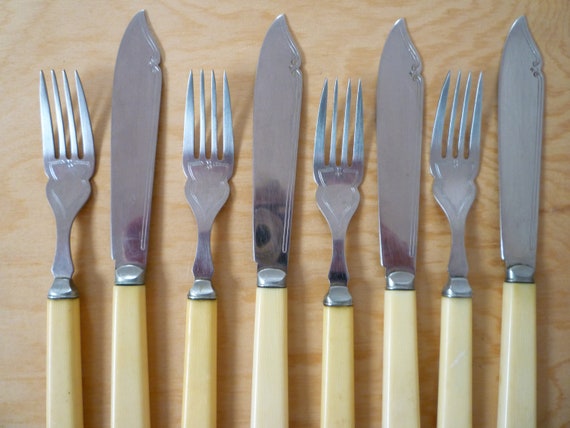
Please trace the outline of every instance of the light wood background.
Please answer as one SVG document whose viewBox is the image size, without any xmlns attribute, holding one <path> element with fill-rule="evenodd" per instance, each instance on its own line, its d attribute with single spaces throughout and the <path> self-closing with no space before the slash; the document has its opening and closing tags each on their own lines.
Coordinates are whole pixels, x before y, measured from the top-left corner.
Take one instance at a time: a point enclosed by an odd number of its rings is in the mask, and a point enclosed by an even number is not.
<svg viewBox="0 0 570 428">
<path fill-rule="evenodd" d="M 114 63 L 122 34 L 135 12 L 143 8 L 161 45 L 164 77 L 151 226 L 147 289 L 151 407 L 153 427 L 174 427 L 180 424 L 186 294 L 193 279 L 191 269 L 196 243 L 196 224 L 185 199 L 181 156 L 185 91 L 189 69 L 227 70 L 231 90 L 236 150 L 236 166 L 229 200 L 216 221 L 212 235 L 219 307 L 218 418 L 220 427 L 246 427 L 249 423 L 256 268 L 252 258 L 251 230 L 252 174 L 252 95 L 259 50 L 267 28 L 278 14 L 285 13 L 302 55 L 304 87 L 289 278 L 289 340 L 290 426 L 315 428 L 319 423 L 321 367 L 322 299 L 326 291 L 331 239 L 325 220 L 317 209 L 312 171 L 313 140 L 318 102 L 324 78 L 362 79 L 364 93 L 366 165 L 360 206 L 348 230 L 348 259 L 355 312 L 355 374 L 357 427 L 380 427 L 381 407 L 384 272 L 379 263 L 376 176 L 375 97 L 377 66 L 387 34 L 398 17 L 404 17 L 424 65 L 425 92 L 424 141 L 417 266 L 418 318 L 422 424 L 428 428 L 436 424 L 440 291 L 445 282 L 450 239 L 447 221 L 432 197 L 428 161 L 428 149 L 439 90 L 448 70 L 484 71 L 483 149 L 477 199 L 468 218 L 467 249 L 474 296 L 473 417 L 474 427 L 493 427 L 496 419 L 503 264 L 500 258 L 498 202 L 496 85 L 501 49 L 512 22 L 524 13 L 543 56 L 546 92 L 537 274 L 538 328 L 538 426 L 546 427 L 570 426 L 570 288 L 567 281 L 570 221 L 569 187 L 570 173 L 570 7 L 569 1 L 496 0 L 364 1 L 201 1 L 47 2 L 18 0 L 0 2 L 1 171 L 0 242 L 0 427 L 32 427 L 45 425 L 45 374 L 46 294 L 52 281 L 50 270 L 55 244 L 55 222 L 44 193 L 47 180 L 43 172 L 38 99 L 38 70 L 79 70 L 84 85 L 93 124 L 97 157 L 92 196 L 77 218 L 72 232 L 72 250 L 76 269 L 75 280 L 80 290 L 84 402 L 86 427 L 109 426 L 110 398 L 111 307 L 114 266 L 110 256 L 110 114 Z"/>
</svg>

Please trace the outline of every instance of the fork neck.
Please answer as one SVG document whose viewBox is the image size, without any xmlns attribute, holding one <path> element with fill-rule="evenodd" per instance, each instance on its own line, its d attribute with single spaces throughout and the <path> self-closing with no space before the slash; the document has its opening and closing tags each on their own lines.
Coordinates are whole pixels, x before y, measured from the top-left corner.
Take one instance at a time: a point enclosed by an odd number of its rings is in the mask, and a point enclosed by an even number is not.
<svg viewBox="0 0 570 428">
<path fill-rule="evenodd" d="M 324 299 L 324 306 L 352 306 L 352 297 L 347 287 L 349 277 L 345 254 L 345 246 L 344 239 L 333 239 L 333 252 L 329 274 L 329 282 L 330 284 L 328 292 Z"/>
</svg>

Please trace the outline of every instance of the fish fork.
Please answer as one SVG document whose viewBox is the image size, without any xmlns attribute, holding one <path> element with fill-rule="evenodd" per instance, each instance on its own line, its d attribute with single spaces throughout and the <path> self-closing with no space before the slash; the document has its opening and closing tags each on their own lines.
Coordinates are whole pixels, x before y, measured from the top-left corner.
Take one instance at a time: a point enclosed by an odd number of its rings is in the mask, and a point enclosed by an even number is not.
<svg viewBox="0 0 570 428">
<path fill-rule="evenodd" d="M 438 427 L 471 427 L 472 423 L 472 291 L 467 278 L 468 269 L 464 239 L 466 218 L 476 195 L 476 187 L 474 181 L 478 174 L 480 159 L 480 135 L 483 85 L 482 74 L 479 75 L 473 107 L 469 141 L 465 141 L 469 116 L 471 84 L 471 73 L 468 74 L 464 94 L 458 133 L 455 126 L 462 73 L 458 73 L 449 120 L 447 143 L 443 145 L 442 141 L 447 101 L 450 82 L 450 73 L 448 73 L 442 88 L 433 128 L 430 159 L 430 171 L 434 178 L 433 187 L 433 195 L 446 215 L 450 224 L 452 239 L 450 260 L 448 266 L 449 279 L 442 293 L 438 404 Z"/>
<path fill-rule="evenodd" d="M 314 178 L 318 186 L 316 196 L 318 207 L 328 222 L 333 239 L 333 254 L 329 274 L 329 289 L 324 299 L 321 410 L 321 427 L 353 427 L 355 422 L 354 417 L 354 368 L 353 342 L 353 307 L 352 298 L 347 286 L 349 277 L 345 256 L 345 241 L 348 225 L 359 204 L 360 197 L 358 189 L 363 177 L 363 110 L 361 85 L 359 80 L 357 92 L 353 147 L 351 162 L 348 155 L 351 94 L 351 84 L 349 79 L 346 97 L 340 161 L 337 161 L 337 140 L 338 80 L 334 83 L 330 148 L 329 160 L 325 160 L 325 135 L 327 107 L 328 81 L 325 80 L 319 107 L 315 138 L 314 157 Z"/>
<path fill-rule="evenodd" d="M 234 155 L 232 121 L 229 89 L 226 74 L 223 75 L 223 92 L 222 157 L 218 153 L 217 107 L 215 75 L 211 72 L 211 91 L 210 154 L 207 154 L 206 141 L 206 114 L 204 84 L 204 74 L 201 70 L 200 75 L 199 128 L 199 144 L 196 148 L 194 136 L 194 88 L 192 71 L 189 76 L 186 104 L 183 145 L 183 169 L 187 179 L 185 189 L 186 197 L 195 216 L 198 228 L 198 241 L 193 271 L 195 280 L 188 294 L 186 327 L 182 423 L 183 427 L 195 426 L 216 427 L 217 306 L 216 294 L 212 286 L 213 264 L 210 243 L 211 230 L 215 217 L 227 200 L 230 190 L 228 182 L 233 173 Z"/>
<path fill-rule="evenodd" d="M 78 142 L 72 99 L 66 73 L 62 72 L 68 129 L 67 139 L 63 112 L 55 73 L 52 69 L 51 76 L 53 91 L 53 98 L 57 128 L 57 144 L 55 143 L 49 99 L 44 74 L 40 72 L 39 93 L 44 169 L 49 180 L 46 187 L 46 194 L 55 216 L 57 232 L 56 249 L 52 270 L 54 280 L 48 293 L 47 312 L 47 375 L 46 418 L 48 427 L 83 426 L 80 333 L 79 293 L 72 279 L 74 268 L 71 256 L 70 243 L 71 226 L 78 213 L 90 196 L 91 190 L 90 179 L 93 174 L 95 162 L 92 132 L 88 109 L 79 75 L 75 71 L 75 79 L 81 129 L 82 151 Z"/>
</svg>

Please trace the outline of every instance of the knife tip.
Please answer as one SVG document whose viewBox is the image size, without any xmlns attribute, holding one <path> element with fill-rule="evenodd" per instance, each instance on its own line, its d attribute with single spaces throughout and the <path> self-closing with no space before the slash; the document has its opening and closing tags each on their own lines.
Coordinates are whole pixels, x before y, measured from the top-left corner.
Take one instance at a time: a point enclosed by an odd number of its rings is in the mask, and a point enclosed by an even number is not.
<svg viewBox="0 0 570 428">
<path fill-rule="evenodd" d="M 401 17 L 402 18 L 397 19 L 395 23 L 394 22 L 394 27 L 406 27 L 406 22 L 405 18 Z"/>
<path fill-rule="evenodd" d="M 529 32 L 528 22 L 526 16 L 522 15 L 516 19 L 513 23 L 509 32 L 511 33 L 516 31 L 517 30 L 525 32 L 525 31 Z"/>
</svg>

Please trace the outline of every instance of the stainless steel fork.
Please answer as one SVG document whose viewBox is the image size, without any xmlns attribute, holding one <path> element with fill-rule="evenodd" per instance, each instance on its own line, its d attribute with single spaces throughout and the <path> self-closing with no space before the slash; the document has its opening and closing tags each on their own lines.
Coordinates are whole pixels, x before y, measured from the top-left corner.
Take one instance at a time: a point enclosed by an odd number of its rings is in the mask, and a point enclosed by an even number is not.
<svg viewBox="0 0 570 428">
<path fill-rule="evenodd" d="M 198 242 L 193 271 L 195 280 L 188 294 L 183 397 L 182 426 L 216 426 L 217 305 L 215 292 L 211 280 L 214 271 L 210 243 L 211 230 L 216 215 L 225 203 L 229 195 L 230 189 L 228 182 L 233 173 L 234 157 L 232 120 L 229 89 L 226 74 L 223 77 L 223 96 L 222 157 L 218 152 L 217 104 L 215 75 L 211 72 L 211 92 L 210 149 L 208 155 L 206 144 L 206 115 L 204 81 L 204 72 L 200 71 L 199 126 L 199 144 L 196 148 L 194 133 L 195 122 L 194 113 L 194 87 L 192 71 L 189 77 L 186 104 L 183 145 L 183 169 L 187 179 L 185 189 L 186 197 L 194 213 L 198 228 Z"/>
<path fill-rule="evenodd" d="M 90 196 L 91 190 L 90 179 L 93 174 L 95 162 L 93 139 L 88 109 L 79 75 L 75 71 L 75 79 L 81 129 L 81 146 L 78 142 L 75 119 L 71 94 L 66 73 L 62 73 L 68 132 L 67 137 L 64 122 L 64 113 L 61 105 L 56 76 L 52 69 L 53 102 L 57 127 L 57 145 L 55 142 L 48 94 L 44 74 L 40 72 L 39 92 L 44 169 L 49 180 L 46 187 L 46 194 L 55 216 L 57 231 L 56 251 L 52 269 L 54 280 L 48 293 L 47 316 L 47 390 L 46 414 L 48 427 L 83 426 L 80 332 L 79 293 L 72 280 L 74 268 L 71 256 L 70 243 L 71 226 L 76 216 Z"/>
<path fill-rule="evenodd" d="M 442 144 L 450 77 L 448 72 L 443 85 L 436 114 L 432 136 L 430 163 L 430 170 L 434 178 L 433 195 L 446 215 L 450 224 L 452 237 L 451 254 L 448 267 L 449 279 L 442 293 L 438 403 L 438 427 L 472 427 L 472 304 L 471 299 L 472 291 L 467 278 L 468 268 L 464 241 L 466 217 L 477 193 L 474 181 L 478 174 L 480 159 L 480 135 L 483 85 L 481 73 L 479 77 L 472 112 L 469 141 L 465 141 L 469 120 L 471 81 L 471 74 L 467 76 L 458 131 L 455 125 L 462 73 L 458 73 L 449 119 L 447 143 Z"/>
<path fill-rule="evenodd" d="M 349 133 L 351 97 L 351 84 L 349 80 L 347 89 L 340 161 L 337 160 L 337 140 L 338 80 L 334 83 L 329 160 L 325 159 L 325 143 L 328 83 L 325 79 L 319 109 L 315 137 L 314 160 L 314 178 L 318 186 L 316 194 L 317 203 L 329 225 L 333 239 L 333 252 L 329 275 L 330 286 L 324 302 L 322 375 L 321 416 L 321 427 L 331 427 L 335 426 L 354 427 L 354 366 L 353 343 L 353 315 L 352 298 L 347 286 L 349 277 L 345 256 L 345 240 L 348 224 L 358 206 L 360 197 L 358 189 L 363 177 L 363 110 L 361 85 L 359 80 L 357 94 L 352 159 L 348 157 L 350 141 Z"/>
</svg>

